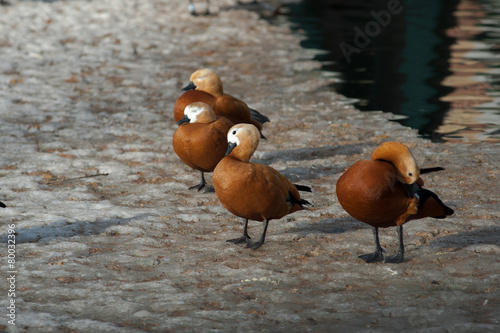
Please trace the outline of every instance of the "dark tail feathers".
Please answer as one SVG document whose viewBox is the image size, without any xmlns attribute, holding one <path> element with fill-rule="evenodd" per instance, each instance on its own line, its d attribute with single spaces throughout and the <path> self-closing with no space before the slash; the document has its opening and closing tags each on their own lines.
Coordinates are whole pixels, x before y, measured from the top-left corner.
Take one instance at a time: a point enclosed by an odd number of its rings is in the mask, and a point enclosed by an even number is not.
<svg viewBox="0 0 500 333">
<path fill-rule="evenodd" d="M 286 201 L 291 203 L 292 207 L 295 204 L 299 204 L 300 206 L 304 208 L 303 205 L 313 205 L 310 202 L 304 199 L 302 199 L 299 201 L 297 201 L 290 193 Z"/>
<path fill-rule="evenodd" d="M 262 124 L 263 124 L 266 122 L 270 122 L 269 118 L 262 114 L 256 110 L 250 108 L 251 118 L 256 121 Z"/>
<path fill-rule="evenodd" d="M 430 198 L 432 197 L 443 209 L 445 214 L 445 216 L 437 216 L 433 218 L 444 218 L 447 216 L 454 214 L 454 210 L 446 206 L 442 201 L 436 194 L 429 190 L 425 189 L 421 189 L 416 192 L 416 193 L 419 197 L 420 198 L 419 209 L 424 206 L 425 202 Z"/>
<path fill-rule="evenodd" d="M 420 174 L 424 174 L 433 172 L 445 170 L 444 168 L 440 167 L 433 167 L 431 168 L 421 168 L 420 170 Z"/>
<path fill-rule="evenodd" d="M 293 184 L 296 188 L 299 191 L 308 192 L 312 192 L 311 188 L 307 186 L 295 184 Z"/>
<path fill-rule="evenodd" d="M 304 199 L 302 199 L 299 201 L 295 200 L 289 193 L 289 199 L 288 197 L 287 201 L 290 201 L 292 205 L 295 204 L 299 204 L 302 208 L 303 206 L 304 205 L 312 205 L 310 202 Z M 307 186 L 295 184 L 293 184 L 296 188 L 299 191 L 312 192 L 311 188 Z"/>
</svg>

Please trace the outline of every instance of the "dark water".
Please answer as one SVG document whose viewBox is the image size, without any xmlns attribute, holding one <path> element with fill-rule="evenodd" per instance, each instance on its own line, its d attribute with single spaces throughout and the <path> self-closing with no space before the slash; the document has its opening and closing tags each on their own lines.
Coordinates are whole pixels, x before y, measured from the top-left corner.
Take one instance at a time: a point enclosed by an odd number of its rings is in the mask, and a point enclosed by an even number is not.
<svg viewBox="0 0 500 333">
<path fill-rule="evenodd" d="M 356 107 L 362 110 L 380 110 L 398 115 L 397 121 L 406 126 L 418 129 L 421 135 L 436 141 L 443 140 L 466 142 L 500 142 L 500 86 L 500 1 L 486 0 L 408 0 L 399 2 L 395 0 L 304 0 L 300 3 L 289 6 L 289 18 L 293 23 L 294 29 L 307 37 L 301 44 L 305 47 L 327 50 L 326 54 L 317 57 L 323 64 L 323 70 L 339 73 L 339 79 L 335 80 L 334 89 L 345 96 L 359 100 Z"/>
</svg>

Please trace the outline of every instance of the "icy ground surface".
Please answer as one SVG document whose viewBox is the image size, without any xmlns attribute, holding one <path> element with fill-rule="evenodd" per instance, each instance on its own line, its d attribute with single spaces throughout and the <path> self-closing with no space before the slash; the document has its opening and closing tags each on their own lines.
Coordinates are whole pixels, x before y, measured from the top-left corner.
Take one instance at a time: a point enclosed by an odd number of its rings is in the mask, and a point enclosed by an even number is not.
<svg viewBox="0 0 500 333">
<path fill-rule="evenodd" d="M 252 11 L 229 9 L 230 0 L 212 1 L 215 16 L 190 17 L 185 1 L 11 1 L 11 5 L 0 7 L 0 200 L 9 207 L 1 210 L 1 313 L 0 331 L 19 332 L 485 332 L 500 332 L 499 145 L 434 144 L 417 137 L 416 132 L 389 121 L 382 113 L 359 113 L 342 97 L 327 89 L 333 78 L 320 71 L 312 51 L 300 48 L 300 36 L 292 35 L 287 25 L 272 26 Z M 193 70 L 204 67 L 214 68 L 222 78 L 226 90 L 272 119 L 263 129 L 268 141 L 262 141 L 253 160 L 271 165 L 296 183 L 312 186 L 314 192 L 303 196 L 315 206 L 271 223 L 265 245 L 256 251 L 224 242 L 241 234 L 242 221 L 225 211 L 214 194 L 195 193 L 186 188 L 199 182 L 199 174 L 183 165 L 170 146 L 175 127 L 171 109 Z M 410 146 L 421 167 L 444 166 L 446 171 L 424 176 L 426 182 L 456 213 L 446 220 L 423 219 L 405 225 L 406 262 L 401 264 L 366 264 L 356 257 L 373 250 L 371 229 L 347 216 L 336 200 L 334 184 L 345 168 L 360 159 L 369 157 L 375 146 L 387 140 L 399 140 Z M 7 236 L 10 223 L 16 231 L 16 327 L 8 324 L 8 293 Z M 389 255 L 397 250 L 396 231 L 383 229 L 380 240 Z M 249 232 L 255 239 L 260 235 L 262 224 L 251 221 Z"/>
</svg>

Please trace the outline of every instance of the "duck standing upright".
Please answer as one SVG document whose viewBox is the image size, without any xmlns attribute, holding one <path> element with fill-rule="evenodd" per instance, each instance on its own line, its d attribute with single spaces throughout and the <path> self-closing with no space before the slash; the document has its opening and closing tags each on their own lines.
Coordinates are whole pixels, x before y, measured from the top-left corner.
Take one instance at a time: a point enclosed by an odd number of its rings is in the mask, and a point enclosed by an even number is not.
<svg viewBox="0 0 500 333">
<path fill-rule="evenodd" d="M 187 106 L 184 111 L 185 116 L 178 121 L 179 126 L 173 136 L 173 146 L 174 150 L 180 159 L 187 165 L 194 169 L 201 171 L 201 183 L 191 187 L 189 189 L 195 188 L 199 191 L 204 188 L 206 193 L 212 190 L 207 184 L 204 175 L 205 172 L 212 172 L 221 159 L 224 157 L 228 147 L 227 140 L 227 134 L 229 130 L 234 124 L 229 120 L 223 117 L 217 117 L 213 111 L 206 103 L 196 102 Z"/>
<path fill-rule="evenodd" d="M 211 105 L 216 115 L 226 117 L 235 124 L 244 123 L 254 124 L 261 133 L 263 124 L 270 121 L 269 118 L 257 111 L 248 107 L 246 103 L 228 94 L 224 93 L 222 82 L 216 73 L 209 69 L 201 69 L 194 72 L 190 78 L 190 83 L 182 89 L 188 92 L 194 90 L 199 92 L 196 97 L 194 95 L 189 97 L 191 100 L 194 98 L 203 98 L 208 101 L 207 104 Z M 178 107 L 174 106 L 174 118 L 178 117 L 179 110 L 182 106 L 180 102 Z M 207 96 L 198 94 L 201 92 L 207 93 L 214 98 L 213 102 Z"/>
<path fill-rule="evenodd" d="M 240 243 L 246 243 L 248 248 L 257 249 L 264 243 L 269 221 L 273 219 L 279 219 L 294 212 L 304 209 L 304 205 L 310 205 L 310 203 L 300 197 L 299 190 L 311 192 L 310 187 L 292 184 L 281 174 L 270 166 L 249 162 L 250 158 L 257 148 L 259 141 L 259 132 L 256 127 L 250 124 L 237 124 L 230 129 L 227 136 L 228 148 L 226 155 L 219 163 L 213 173 L 214 188 L 217 196 L 224 207 L 233 214 L 246 220 L 241 238 L 229 240 L 227 242 Z M 264 222 L 264 229 L 259 241 L 251 242 L 247 231 L 249 219 Z"/>
<path fill-rule="evenodd" d="M 423 184 L 420 174 L 439 170 L 443 168 L 420 169 L 408 147 L 399 142 L 386 142 L 379 146 L 372 155 L 370 160 L 362 160 L 355 163 L 337 180 L 336 191 L 339 202 L 346 212 L 354 218 L 372 226 L 376 248 L 374 253 L 358 256 L 367 262 L 378 262 L 383 261 L 393 263 L 404 262 L 403 224 L 411 220 L 429 217 L 441 219 L 454 213 L 454 211 L 445 205 L 435 193 L 422 188 Z M 384 259 L 383 250 L 379 243 L 378 228 L 397 226 L 399 242 L 398 254 Z"/>
</svg>

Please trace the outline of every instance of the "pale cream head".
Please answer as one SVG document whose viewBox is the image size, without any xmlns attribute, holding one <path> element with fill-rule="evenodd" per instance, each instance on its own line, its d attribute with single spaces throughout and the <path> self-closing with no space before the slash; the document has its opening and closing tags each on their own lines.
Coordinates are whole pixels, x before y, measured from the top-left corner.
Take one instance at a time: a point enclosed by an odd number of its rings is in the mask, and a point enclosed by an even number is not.
<svg viewBox="0 0 500 333">
<path fill-rule="evenodd" d="M 190 104 L 186 107 L 184 111 L 184 115 L 189 119 L 189 123 L 210 123 L 216 120 L 216 116 L 214 112 L 210 106 L 205 103 L 200 102 L 197 102 Z"/>
<path fill-rule="evenodd" d="M 234 146 L 234 147 L 230 153 L 230 155 L 235 157 L 244 162 L 248 162 L 258 146 L 260 138 L 260 134 L 258 130 L 254 125 L 248 124 L 237 124 L 230 129 L 227 135 L 229 147 Z"/>
<path fill-rule="evenodd" d="M 191 75 L 190 80 L 196 86 L 196 90 L 204 91 L 216 97 L 219 97 L 223 95 L 223 87 L 222 82 L 216 73 L 210 69 L 204 68 L 206 69 L 201 69 L 196 71 Z"/>
<path fill-rule="evenodd" d="M 397 170 L 397 177 L 400 182 L 406 184 L 412 184 L 416 182 L 420 175 L 420 170 L 415 159 L 407 146 L 399 142 L 385 142 L 376 149 L 372 155 L 371 160 L 384 160 L 393 164 Z"/>
</svg>

